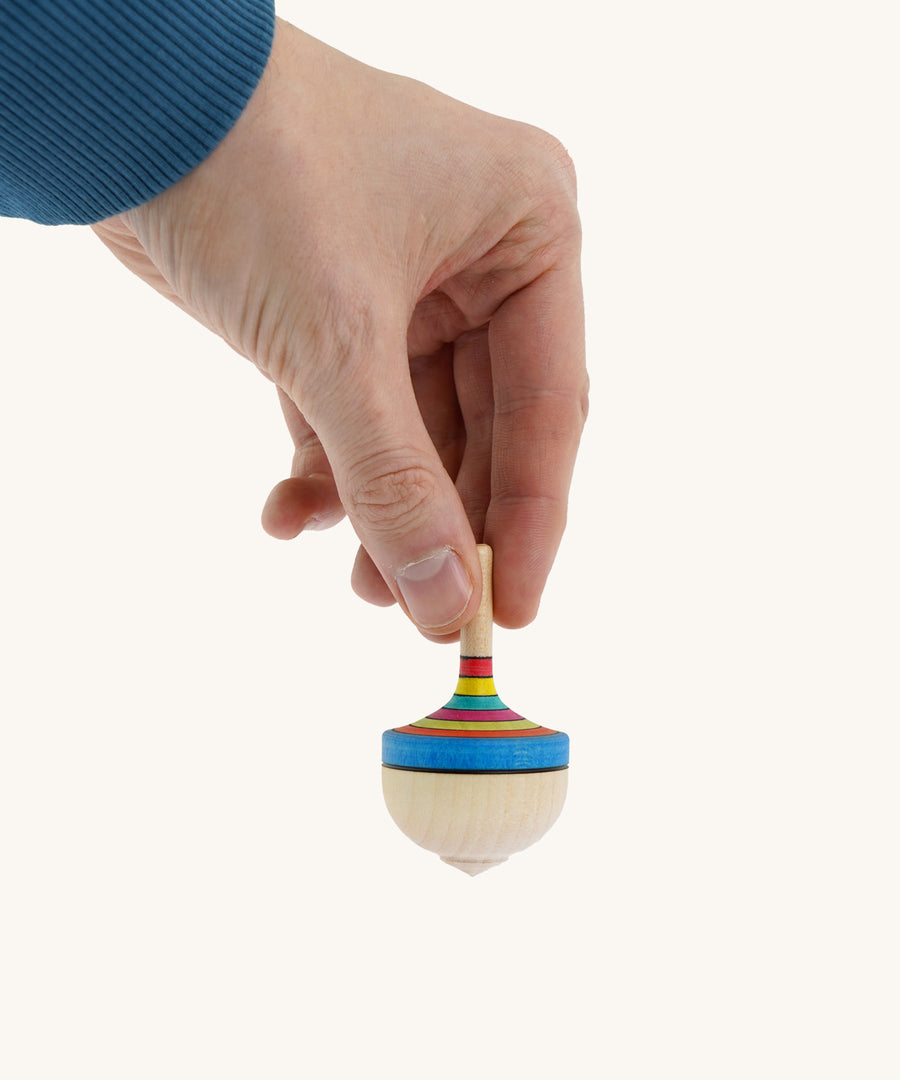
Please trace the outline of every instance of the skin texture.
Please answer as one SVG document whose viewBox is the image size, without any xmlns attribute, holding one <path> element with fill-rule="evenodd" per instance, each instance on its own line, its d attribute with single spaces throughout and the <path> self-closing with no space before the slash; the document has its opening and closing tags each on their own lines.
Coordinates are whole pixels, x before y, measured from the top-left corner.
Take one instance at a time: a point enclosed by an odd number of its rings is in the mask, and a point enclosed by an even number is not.
<svg viewBox="0 0 900 1080">
<path fill-rule="evenodd" d="M 428 638 L 450 641 L 474 614 L 481 594 L 476 539 L 495 547 L 494 610 L 498 624 L 518 628 L 533 619 L 564 528 L 569 485 L 587 408 L 579 227 L 572 165 L 561 144 L 543 131 L 478 111 L 414 81 L 369 68 L 279 21 L 270 62 L 241 119 L 212 155 L 179 183 L 145 205 L 94 226 L 96 233 L 126 266 L 222 338 L 274 382 L 295 448 L 290 478 L 275 486 L 262 513 L 265 530 L 281 539 L 334 524 L 347 514 L 362 544 L 351 579 L 358 594 L 376 605 L 399 601 Z M 425 558 L 449 550 L 459 557 L 431 580 Z"/>
</svg>

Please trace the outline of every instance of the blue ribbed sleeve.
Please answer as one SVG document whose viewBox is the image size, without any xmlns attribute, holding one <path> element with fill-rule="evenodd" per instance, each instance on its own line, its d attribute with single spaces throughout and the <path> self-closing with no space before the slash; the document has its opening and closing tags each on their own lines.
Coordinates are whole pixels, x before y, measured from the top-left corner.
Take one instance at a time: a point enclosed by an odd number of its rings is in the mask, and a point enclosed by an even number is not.
<svg viewBox="0 0 900 1080">
<path fill-rule="evenodd" d="M 44 224 L 90 223 L 141 204 L 173 184 L 208 156 L 234 124 L 258 83 L 270 51 L 274 28 L 274 0 L 0 0 L 0 215 L 25 218 Z"/>
</svg>

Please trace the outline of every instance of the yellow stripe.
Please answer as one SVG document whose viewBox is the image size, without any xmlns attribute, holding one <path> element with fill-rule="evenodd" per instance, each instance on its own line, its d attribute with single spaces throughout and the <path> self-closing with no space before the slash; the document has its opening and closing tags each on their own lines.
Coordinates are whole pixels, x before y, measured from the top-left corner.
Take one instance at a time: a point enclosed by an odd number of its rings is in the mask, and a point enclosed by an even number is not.
<svg viewBox="0 0 900 1080">
<path fill-rule="evenodd" d="M 456 695 L 477 696 L 494 696 L 497 694 L 492 677 L 460 677 L 457 684 Z"/>
<path fill-rule="evenodd" d="M 463 730 L 467 729 L 480 730 L 520 730 L 536 728 L 540 725 L 524 718 L 511 721 L 493 721 L 487 722 L 444 720 L 426 718 L 411 725 L 413 727 L 441 729 L 452 729 Z"/>
</svg>

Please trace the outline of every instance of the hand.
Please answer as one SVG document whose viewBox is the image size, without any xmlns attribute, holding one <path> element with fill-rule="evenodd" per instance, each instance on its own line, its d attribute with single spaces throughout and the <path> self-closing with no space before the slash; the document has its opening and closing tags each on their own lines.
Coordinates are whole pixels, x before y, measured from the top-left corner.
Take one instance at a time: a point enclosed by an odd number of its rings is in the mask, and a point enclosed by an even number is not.
<svg viewBox="0 0 900 1080">
<path fill-rule="evenodd" d="M 180 182 L 143 206 L 93 227 L 100 237 L 127 266 L 216 333 L 275 382 L 295 448 L 291 477 L 274 488 L 263 513 L 264 528 L 279 538 L 336 523 L 346 512 L 363 545 L 353 571 L 354 590 L 374 604 L 400 603 L 426 636 L 445 639 L 472 618 L 481 593 L 476 537 L 495 547 L 495 618 L 502 626 L 522 626 L 533 618 L 564 528 L 568 488 L 588 406 L 574 170 L 563 148 L 543 131 L 474 110 L 419 83 L 366 67 L 279 21 L 270 62 L 241 119 L 211 156 Z"/>
</svg>

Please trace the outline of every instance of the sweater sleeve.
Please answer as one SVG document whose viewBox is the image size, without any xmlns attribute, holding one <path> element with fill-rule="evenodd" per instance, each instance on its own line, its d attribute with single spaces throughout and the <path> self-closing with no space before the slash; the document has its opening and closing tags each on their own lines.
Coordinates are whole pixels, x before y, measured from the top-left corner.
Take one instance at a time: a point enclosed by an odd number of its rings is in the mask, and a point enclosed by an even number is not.
<svg viewBox="0 0 900 1080">
<path fill-rule="evenodd" d="M 0 0 L 0 216 L 25 218 L 44 224 L 89 224 L 141 204 L 175 183 L 206 158 L 233 126 L 256 87 L 269 56 L 274 29 L 274 0 L 37 0 Z"/>
</svg>

